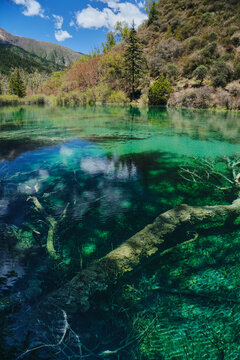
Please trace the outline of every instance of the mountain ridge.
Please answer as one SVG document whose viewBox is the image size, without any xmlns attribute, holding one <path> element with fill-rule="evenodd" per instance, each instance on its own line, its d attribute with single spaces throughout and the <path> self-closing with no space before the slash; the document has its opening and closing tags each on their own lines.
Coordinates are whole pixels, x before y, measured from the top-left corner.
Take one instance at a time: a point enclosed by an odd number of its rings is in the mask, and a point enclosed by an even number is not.
<svg viewBox="0 0 240 360">
<path fill-rule="evenodd" d="M 0 44 L 7 44 L 21 48 L 30 53 L 46 60 L 57 64 L 66 67 L 78 59 L 84 54 L 76 52 L 64 46 L 49 42 L 44 41 L 40 41 L 33 39 L 25 37 L 14 35 L 2 28 L 0 28 Z"/>
</svg>

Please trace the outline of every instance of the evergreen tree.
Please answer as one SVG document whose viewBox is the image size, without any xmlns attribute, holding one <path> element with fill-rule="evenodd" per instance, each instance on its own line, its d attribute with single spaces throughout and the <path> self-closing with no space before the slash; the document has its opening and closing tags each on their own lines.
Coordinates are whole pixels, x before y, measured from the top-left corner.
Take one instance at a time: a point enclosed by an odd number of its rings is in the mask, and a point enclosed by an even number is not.
<svg viewBox="0 0 240 360">
<path fill-rule="evenodd" d="M 130 85 L 130 95 L 131 101 L 135 99 L 135 90 L 139 83 L 140 78 L 142 77 L 146 68 L 146 62 L 140 42 L 139 37 L 138 39 L 137 32 L 133 21 L 132 27 L 129 32 L 129 34 L 126 40 L 126 48 L 124 54 L 124 67 L 125 77 L 127 81 Z"/>
<path fill-rule="evenodd" d="M 156 0 L 145 0 L 145 10 L 148 15 L 149 15 L 151 11 L 152 5 L 155 1 Z"/>
<path fill-rule="evenodd" d="M 8 89 L 8 93 L 11 95 L 15 94 L 14 93 L 14 76 L 11 74 L 9 78 Z"/>
<path fill-rule="evenodd" d="M 2 85 L 0 81 L 0 96 L 2 93 Z"/>
<path fill-rule="evenodd" d="M 23 81 L 21 78 L 21 76 L 19 70 L 17 70 L 14 74 L 10 75 L 9 82 L 8 90 L 10 95 L 16 95 L 20 97 L 24 97 L 26 94 L 26 89 Z"/>
<path fill-rule="evenodd" d="M 153 21 L 157 20 L 158 17 L 157 4 L 155 1 L 150 5 L 149 17 L 148 18 L 147 24 L 148 26 L 153 23 Z"/>
</svg>

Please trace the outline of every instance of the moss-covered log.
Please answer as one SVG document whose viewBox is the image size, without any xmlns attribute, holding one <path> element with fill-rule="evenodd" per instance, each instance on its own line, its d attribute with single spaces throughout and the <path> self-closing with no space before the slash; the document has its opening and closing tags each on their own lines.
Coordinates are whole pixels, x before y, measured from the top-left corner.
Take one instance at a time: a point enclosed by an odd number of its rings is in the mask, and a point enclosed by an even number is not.
<svg viewBox="0 0 240 360">
<path fill-rule="evenodd" d="M 139 265 L 144 260 L 148 259 L 158 251 L 166 250 L 171 245 L 166 243 L 166 238 L 185 224 L 195 224 L 221 217 L 234 217 L 240 215 L 240 199 L 234 201 L 231 205 L 222 205 L 212 206 L 194 207 L 183 204 L 172 209 L 160 215 L 153 223 L 149 225 L 129 239 L 117 248 L 109 253 L 98 261 L 82 271 L 78 274 L 69 282 L 58 290 L 49 295 L 45 301 L 58 305 L 70 312 L 79 311 L 88 311 L 91 299 L 97 292 L 105 290 L 125 273 L 131 271 Z"/>
</svg>

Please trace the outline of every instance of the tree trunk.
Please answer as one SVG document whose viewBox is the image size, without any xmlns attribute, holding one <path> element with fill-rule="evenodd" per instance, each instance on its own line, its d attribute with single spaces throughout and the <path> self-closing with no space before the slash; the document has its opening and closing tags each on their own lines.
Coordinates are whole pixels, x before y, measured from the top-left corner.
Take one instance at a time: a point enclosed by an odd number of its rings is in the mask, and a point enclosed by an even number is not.
<svg viewBox="0 0 240 360">
<path fill-rule="evenodd" d="M 132 83 L 131 96 L 131 100 L 132 102 L 135 98 L 135 70 L 134 61 L 133 59 L 132 66 Z"/>
<path fill-rule="evenodd" d="M 131 271 L 139 265 L 144 260 L 148 259 L 158 251 L 162 251 L 170 247 L 166 243 L 166 236 L 172 234 L 183 225 L 188 223 L 195 224 L 219 217 L 226 217 L 224 216 L 234 217 L 240 215 L 240 199 L 236 199 L 231 205 L 219 205 L 213 206 L 193 207 L 183 204 L 172 209 L 158 216 L 153 223 L 147 226 L 110 253 L 79 273 L 70 281 L 58 290 L 49 295 L 44 301 L 44 303 L 52 303 L 59 306 L 69 312 L 81 311 L 83 312 L 88 310 L 90 306 L 91 297 L 98 292 L 106 290 L 110 285 L 115 283 L 119 277 L 123 276 L 127 272 Z"/>
</svg>

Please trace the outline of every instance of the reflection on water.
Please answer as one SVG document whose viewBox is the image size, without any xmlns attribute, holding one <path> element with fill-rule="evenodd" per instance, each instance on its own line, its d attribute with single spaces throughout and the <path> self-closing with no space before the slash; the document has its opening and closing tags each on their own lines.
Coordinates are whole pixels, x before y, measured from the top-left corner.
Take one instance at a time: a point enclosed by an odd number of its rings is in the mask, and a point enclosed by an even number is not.
<svg viewBox="0 0 240 360">
<path fill-rule="evenodd" d="M 149 223 L 161 212 L 183 202 L 195 205 L 221 203 L 230 200 L 218 191 L 211 191 L 203 186 L 188 187 L 179 176 L 178 169 L 193 158 L 231 156 L 240 152 L 240 123 L 238 114 L 184 110 L 142 109 L 123 107 L 101 106 L 71 109 L 27 107 L 23 108 L 1 108 L 0 113 L 0 306 L 5 320 L 1 323 L 2 329 L 0 350 L 4 355 L 3 359 L 13 359 L 25 346 L 19 343 L 19 324 L 26 328 L 21 312 L 32 307 L 38 298 L 58 287 L 91 262 L 104 255 Z M 89 314 L 89 318 L 84 320 L 93 326 L 93 331 L 97 332 L 104 323 L 102 318 L 97 326 L 96 314 Z M 14 314 L 8 313 L 7 303 L 21 298 L 21 309 L 16 309 Z M 50 220 L 56 222 L 53 237 L 49 240 Z M 87 327 L 81 323 L 80 327 L 87 341 Z M 42 352 L 42 358 L 50 359 L 50 355 Z M 25 345 L 31 345 L 31 335 Z M 115 339 L 110 340 L 117 345 L 119 340 Z M 65 359 L 62 352 L 58 359 Z M 92 346 L 94 341 L 90 335 Z"/>
</svg>

